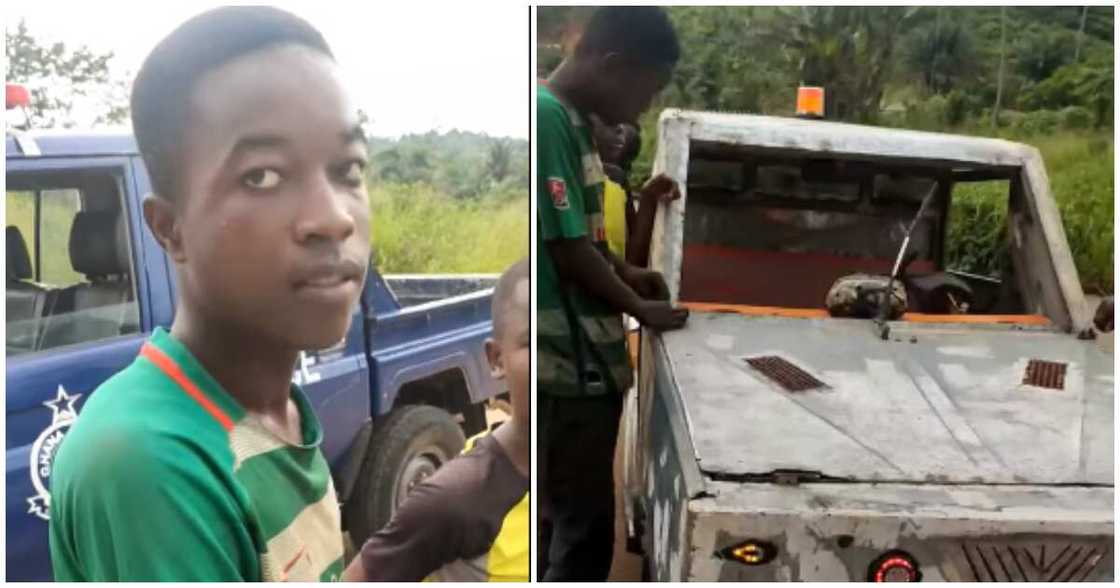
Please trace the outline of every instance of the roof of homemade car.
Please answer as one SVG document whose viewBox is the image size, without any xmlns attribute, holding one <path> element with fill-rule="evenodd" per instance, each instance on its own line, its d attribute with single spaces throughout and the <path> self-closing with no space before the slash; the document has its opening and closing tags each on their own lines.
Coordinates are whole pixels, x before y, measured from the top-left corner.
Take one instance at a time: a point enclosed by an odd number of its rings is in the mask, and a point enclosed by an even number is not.
<svg viewBox="0 0 1120 588">
<path fill-rule="evenodd" d="M 23 137 L 32 140 L 38 147 L 40 154 L 36 157 L 77 157 L 111 155 L 137 155 L 138 150 L 134 137 L 128 130 L 114 129 L 93 131 L 87 130 L 80 131 L 72 130 L 50 130 L 22 132 Z M 13 134 L 6 133 L 6 159 L 16 159 L 28 157 L 19 147 Z"/>
<path fill-rule="evenodd" d="M 1034 147 L 1001 139 L 987 138 L 785 117 L 667 109 L 661 115 L 662 126 L 675 120 L 687 123 L 691 140 L 785 150 L 875 157 L 949 161 L 983 165 L 1020 167 L 1038 154 Z"/>
</svg>

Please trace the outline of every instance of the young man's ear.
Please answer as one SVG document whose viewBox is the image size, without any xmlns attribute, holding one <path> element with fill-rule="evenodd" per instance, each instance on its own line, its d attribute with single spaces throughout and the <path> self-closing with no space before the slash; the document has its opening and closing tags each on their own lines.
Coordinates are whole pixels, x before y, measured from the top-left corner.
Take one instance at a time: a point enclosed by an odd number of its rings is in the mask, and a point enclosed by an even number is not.
<svg viewBox="0 0 1120 588">
<path fill-rule="evenodd" d="M 485 341 L 484 347 L 488 362 L 490 366 L 490 374 L 495 379 L 504 379 L 505 375 L 505 370 L 503 358 L 499 347 L 493 338 L 490 338 Z"/>
<path fill-rule="evenodd" d="M 156 239 L 172 259 L 177 262 L 181 262 L 185 260 L 179 228 L 177 213 L 174 204 L 165 198 L 152 194 L 144 199 L 142 203 L 144 217 L 146 222 Z"/>
</svg>

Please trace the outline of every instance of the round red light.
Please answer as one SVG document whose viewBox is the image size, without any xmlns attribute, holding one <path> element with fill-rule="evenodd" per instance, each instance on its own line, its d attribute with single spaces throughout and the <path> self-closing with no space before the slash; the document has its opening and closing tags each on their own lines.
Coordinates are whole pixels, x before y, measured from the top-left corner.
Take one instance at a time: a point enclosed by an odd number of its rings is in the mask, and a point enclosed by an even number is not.
<svg viewBox="0 0 1120 588">
<path fill-rule="evenodd" d="M 6 109 L 10 109 L 18 107 L 25 107 L 30 105 L 30 95 L 26 87 L 16 84 L 6 83 Z"/>
<path fill-rule="evenodd" d="M 909 554 L 899 551 L 892 551 L 884 554 L 873 563 L 869 572 L 869 581 L 878 582 L 913 582 L 920 581 L 920 574 L 918 564 Z"/>
</svg>

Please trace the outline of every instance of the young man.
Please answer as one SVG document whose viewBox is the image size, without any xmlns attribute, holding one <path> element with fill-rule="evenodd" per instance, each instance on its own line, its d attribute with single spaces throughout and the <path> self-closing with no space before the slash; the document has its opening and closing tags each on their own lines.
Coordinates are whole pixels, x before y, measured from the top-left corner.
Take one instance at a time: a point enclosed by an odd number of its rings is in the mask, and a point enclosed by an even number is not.
<svg viewBox="0 0 1120 588">
<path fill-rule="evenodd" d="M 663 9 L 650 7 L 602 7 L 593 14 L 573 52 L 538 89 L 538 255 L 537 259 L 538 477 L 540 503 L 538 572 L 543 580 L 598 581 L 606 579 L 611 563 L 614 511 L 612 466 L 623 393 L 631 386 L 632 375 L 624 341 L 622 312 L 655 329 L 680 328 L 687 318 L 687 310 L 674 308 L 668 301 L 668 289 L 659 273 L 632 266 L 606 250 L 603 216 L 603 169 L 595 148 L 588 119 L 593 113 L 610 125 L 635 121 L 668 82 L 680 51 L 675 33 Z"/>
<path fill-rule="evenodd" d="M 148 226 L 175 265 L 178 290 L 177 313 L 169 332 L 158 328 L 132 364 L 97 389 L 59 451 L 52 476 L 50 542 L 55 579 L 63 581 L 249 581 L 338 579 L 344 567 L 339 509 L 328 466 L 319 448 L 323 431 L 302 390 L 290 382 L 299 351 L 330 346 L 344 337 L 363 284 L 369 253 L 369 207 L 362 175 L 367 156 L 355 108 L 349 101 L 327 43 L 313 27 L 292 15 L 269 7 L 218 8 L 187 21 L 156 46 L 139 71 L 131 97 L 134 132 L 155 189 L 142 208 Z"/>
<path fill-rule="evenodd" d="M 529 379 L 530 343 L 529 296 L 530 272 L 527 258 L 508 268 L 498 281 L 492 300 L 493 338 L 485 343 L 492 376 L 507 383 L 512 403 L 512 417 L 493 432 L 469 439 L 466 450 L 412 490 L 386 527 L 373 535 L 344 573 L 347 581 L 419 581 L 425 579 L 448 581 L 529 581 L 529 518 L 528 507 L 530 427 Z"/>
<path fill-rule="evenodd" d="M 605 171 L 604 192 L 604 221 L 608 244 L 612 253 L 634 266 L 643 267 L 648 265 L 649 251 L 657 206 L 662 202 L 668 202 L 680 198 L 680 191 L 672 180 L 663 174 L 649 180 L 638 191 L 636 197 L 632 196 L 629 181 L 631 165 L 640 152 L 641 142 L 640 131 L 636 126 L 628 123 L 612 126 L 602 122 L 597 116 L 591 116 L 593 135 Z M 636 201 L 637 207 L 633 206 L 632 200 Z"/>
</svg>

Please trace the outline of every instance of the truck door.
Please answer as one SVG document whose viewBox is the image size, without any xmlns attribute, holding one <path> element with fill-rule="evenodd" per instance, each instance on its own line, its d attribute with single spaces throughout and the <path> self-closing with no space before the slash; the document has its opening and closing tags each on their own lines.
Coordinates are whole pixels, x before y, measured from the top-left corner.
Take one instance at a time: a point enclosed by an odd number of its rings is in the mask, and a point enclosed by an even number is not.
<svg viewBox="0 0 1120 588">
<path fill-rule="evenodd" d="M 6 403 L 7 508 L 6 517 L 8 577 L 12 580 L 47 580 L 51 579 L 47 532 L 50 509 L 48 490 L 53 457 L 70 426 L 80 417 L 82 405 L 97 386 L 132 361 L 152 325 L 141 303 L 151 268 L 145 268 L 134 247 L 140 224 L 127 157 L 7 160 L 6 225 L 7 252 Z"/>
<path fill-rule="evenodd" d="M 293 376 L 293 382 L 301 385 L 323 426 L 324 436 L 321 448 L 333 469 L 343 465 L 342 461 L 361 428 L 370 419 L 368 362 L 365 355 L 364 318 L 357 304 L 351 317 L 351 324 L 344 339 L 328 349 L 302 351 Z"/>
</svg>

